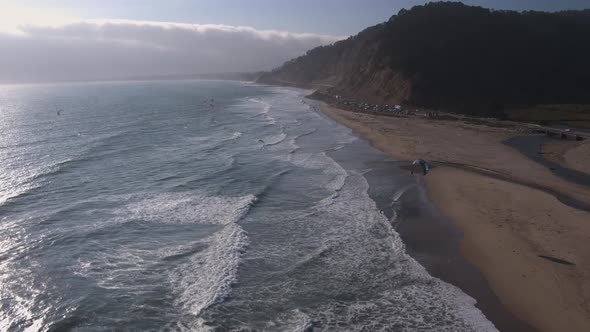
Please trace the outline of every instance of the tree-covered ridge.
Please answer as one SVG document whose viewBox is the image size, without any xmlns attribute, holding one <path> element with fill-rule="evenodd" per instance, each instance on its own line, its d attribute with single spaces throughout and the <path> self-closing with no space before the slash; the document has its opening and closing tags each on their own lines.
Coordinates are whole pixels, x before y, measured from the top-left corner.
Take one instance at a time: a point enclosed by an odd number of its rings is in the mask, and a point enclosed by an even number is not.
<svg viewBox="0 0 590 332">
<path fill-rule="evenodd" d="M 355 95 L 377 102 L 405 103 L 420 106 L 462 109 L 474 112 L 488 112 L 506 108 L 540 104 L 590 104 L 590 10 L 561 12 L 557 13 L 499 11 L 465 5 L 457 2 L 435 2 L 401 11 L 387 22 L 367 29 L 355 36 L 328 46 L 315 48 L 261 78 L 260 82 L 303 85 L 318 84 L 332 84 L 331 92 L 346 95 Z"/>
</svg>

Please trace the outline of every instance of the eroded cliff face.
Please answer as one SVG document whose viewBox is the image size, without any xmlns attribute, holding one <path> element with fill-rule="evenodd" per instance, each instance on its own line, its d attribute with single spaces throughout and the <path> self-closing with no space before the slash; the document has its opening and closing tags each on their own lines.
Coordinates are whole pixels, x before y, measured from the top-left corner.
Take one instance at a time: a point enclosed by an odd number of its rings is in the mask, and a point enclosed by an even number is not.
<svg viewBox="0 0 590 332">
<path fill-rule="evenodd" d="M 490 113 L 508 106 L 562 103 L 583 104 L 590 103 L 590 54 L 590 10 L 554 13 L 494 11 L 453 2 L 437 2 L 401 11 L 387 22 L 366 29 L 357 35 L 331 45 L 316 48 L 261 77 L 259 83 L 290 85 L 329 90 L 332 94 L 361 98 L 375 103 L 408 104 L 419 106 L 461 109 L 471 112 Z"/>
<path fill-rule="evenodd" d="M 334 94 L 363 99 L 369 101 L 381 103 L 398 103 L 407 102 L 411 94 L 411 82 L 399 72 L 384 64 L 378 53 L 382 46 L 380 39 L 386 24 L 382 24 L 366 29 L 357 35 L 346 40 L 338 42 L 331 46 L 321 47 L 311 50 L 304 56 L 291 60 L 272 72 L 261 76 L 258 82 L 266 84 L 285 85 L 290 85 L 324 90 Z"/>
</svg>

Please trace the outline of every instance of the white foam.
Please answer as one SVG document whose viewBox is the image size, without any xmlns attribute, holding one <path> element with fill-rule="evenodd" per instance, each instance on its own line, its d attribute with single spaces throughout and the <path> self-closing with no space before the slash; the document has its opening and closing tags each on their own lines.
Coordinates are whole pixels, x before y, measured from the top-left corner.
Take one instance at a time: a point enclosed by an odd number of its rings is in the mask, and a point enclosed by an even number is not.
<svg viewBox="0 0 590 332">
<path fill-rule="evenodd" d="M 264 108 L 262 109 L 264 110 L 263 113 L 268 113 L 271 107 L 271 104 L 265 101 L 258 99 L 247 99 L 251 102 L 257 103 L 263 105 Z"/>
<path fill-rule="evenodd" d="M 323 214 L 327 212 L 326 219 L 315 219 L 315 223 L 327 223 L 331 231 L 324 241 L 329 244 L 330 252 L 337 252 L 337 255 L 330 255 L 324 252 L 305 259 L 309 260 L 321 260 L 318 264 L 322 269 L 329 270 L 334 289 L 347 288 L 381 287 L 387 285 L 379 297 L 353 302 L 329 302 L 317 309 L 318 315 L 312 316 L 329 330 L 343 326 L 351 330 L 387 330 L 392 326 L 399 326 L 402 330 L 471 331 L 496 331 L 495 327 L 475 306 L 476 301 L 456 287 L 431 276 L 421 265 L 406 253 L 405 245 L 385 215 L 378 210 L 376 204 L 368 195 L 369 186 L 364 177 L 359 174 L 351 173 L 347 179 L 347 183 L 333 199 L 332 204 L 319 204 L 314 208 Z M 371 260 L 378 264 L 391 264 L 379 281 L 368 271 L 376 267 L 371 267 Z M 355 280 L 364 280 L 359 284 L 350 284 L 351 276 Z M 377 239 L 371 234 L 380 234 Z"/>
<path fill-rule="evenodd" d="M 271 104 L 270 103 L 260 99 L 248 99 L 249 102 L 258 104 L 263 106 L 263 110 L 261 112 L 257 112 L 252 118 L 264 117 L 270 124 L 274 124 L 276 123 L 276 119 L 268 114 L 271 108 Z"/>
<path fill-rule="evenodd" d="M 406 253 L 405 245 L 387 217 L 380 211 L 368 194 L 369 185 L 361 172 L 347 171 L 323 152 L 316 153 L 302 151 L 296 143 L 296 137 L 287 142 L 295 149 L 286 159 L 298 167 L 318 170 L 329 176 L 326 184 L 321 184 L 335 193 L 314 205 L 314 211 L 305 211 L 288 222 L 291 228 L 303 227 L 311 229 L 302 234 L 322 234 L 317 249 L 303 256 L 297 256 L 291 252 L 299 247 L 295 242 L 292 247 L 287 243 L 267 248 L 272 252 L 258 254 L 274 259 L 294 260 L 280 272 L 285 275 L 286 283 L 281 289 L 286 289 L 291 283 L 302 285 L 306 283 L 290 280 L 303 275 L 314 275 L 303 280 L 325 281 L 324 290 L 309 286 L 315 295 L 324 300 L 321 305 L 304 309 L 315 313 L 301 321 L 306 324 L 317 321 L 324 330 L 389 330 L 394 326 L 399 326 L 401 330 L 464 331 L 496 331 L 495 327 L 475 306 L 475 301 L 457 288 L 429 275 L 425 268 Z M 348 130 L 333 130 L 338 144 L 348 144 L 358 139 Z M 348 295 L 355 291 L 360 299 L 355 301 L 329 301 L 332 294 L 336 298 L 342 293 Z M 310 296 L 305 289 L 294 289 L 287 291 L 294 296 Z M 384 289 L 366 298 L 365 292 L 380 288 Z M 394 201 L 399 199 L 406 188 L 394 194 Z"/>
<path fill-rule="evenodd" d="M 120 289 L 131 292 L 140 292 L 147 291 L 156 286 L 147 281 L 137 284 L 129 281 L 136 274 L 145 277 L 144 271 L 152 270 L 158 262 L 179 258 L 178 264 L 169 273 L 168 279 L 173 291 L 177 296 L 175 303 L 186 312 L 197 317 L 204 308 L 221 301 L 230 293 L 232 283 L 236 280 L 240 258 L 247 245 L 247 235 L 237 222 L 245 215 L 257 198 L 253 195 L 234 197 L 212 196 L 202 193 L 145 193 L 110 197 L 111 200 L 123 203 L 123 206 L 114 212 L 116 222 L 137 221 L 165 224 L 185 224 L 189 223 L 217 225 L 222 227 L 208 237 L 191 242 L 159 248 L 158 250 L 133 248 L 134 244 L 116 246 L 112 248 L 105 248 L 99 242 L 96 247 L 106 249 L 94 252 L 80 259 L 74 272 L 78 275 L 96 280 L 98 286 L 109 289 Z"/>
<path fill-rule="evenodd" d="M 241 132 L 236 131 L 229 134 L 224 130 L 221 130 L 218 134 L 214 135 L 204 136 L 198 136 L 188 137 L 184 138 L 187 144 L 198 146 L 196 151 L 197 156 L 201 157 L 205 154 L 212 152 L 215 152 L 215 149 L 225 144 L 238 140 L 242 136 Z M 186 149 L 186 146 L 178 145 L 178 149 Z M 216 156 L 219 156 L 219 152 Z"/>
<path fill-rule="evenodd" d="M 113 200 L 126 202 L 123 208 L 116 211 L 120 218 L 127 220 L 140 220 L 146 222 L 171 223 L 185 223 L 208 224 L 226 225 L 239 220 L 248 210 L 251 204 L 256 201 L 256 197 L 252 195 L 237 197 L 210 196 L 206 194 L 197 192 L 191 192 L 189 193 L 142 193 L 130 195 L 125 195 L 114 197 Z"/>
<path fill-rule="evenodd" d="M 235 131 L 237 132 L 234 132 L 229 136 L 223 139 L 223 141 L 230 141 L 235 140 L 242 136 L 242 134 L 243 133 Z"/>
<path fill-rule="evenodd" d="M 77 265 L 71 270 L 76 275 L 94 280 L 99 287 L 106 289 L 119 289 L 136 293 L 144 291 L 148 291 L 154 286 L 146 282 L 140 284 L 136 284 L 132 282 L 134 276 L 140 276 L 142 272 L 148 270 L 153 263 L 156 262 L 156 257 L 150 251 L 133 249 L 125 246 L 121 246 L 113 248 L 108 248 L 101 252 L 95 252 L 89 257 L 83 257 L 79 259 Z M 100 248 L 100 244 L 96 243 L 96 247 Z"/>
<path fill-rule="evenodd" d="M 299 139 L 306 136 L 311 135 L 317 132 L 317 128 L 313 128 L 313 129 L 307 132 L 301 134 L 295 137 L 294 138 L 295 142 Z"/>
<path fill-rule="evenodd" d="M 405 245 L 387 218 L 368 195 L 369 185 L 361 172 L 346 170 L 324 153 L 307 152 L 296 144 L 296 138 L 286 138 L 282 144 L 293 148 L 286 160 L 299 167 L 318 170 L 326 175 L 326 182 L 320 184 L 334 193 L 311 208 L 295 215 L 276 216 L 272 222 L 285 222 L 286 233 L 277 236 L 285 237 L 284 241 L 256 248 L 256 254 L 282 269 L 273 275 L 273 287 L 281 288 L 283 298 L 273 298 L 278 307 L 287 310 L 270 319 L 268 330 L 289 330 L 293 322 L 302 329 L 309 329 L 315 320 L 321 330 L 386 331 L 396 328 L 400 330 L 459 331 L 496 331 L 495 327 L 475 306 L 475 301 L 455 287 L 429 275 L 425 268 L 406 253 Z M 305 124 L 316 122 L 319 115 L 312 112 L 301 112 L 300 93 L 277 87 L 278 96 L 270 102 L 280 110 L 275 116 L 283 122 L 303 117 Z M 329 133 L 329 140 L 335 139 L 333 146 L 327 138 L 327 150 L 350 143 L 357 139 L 348 129 L 324 122 L 318 124 L 320 134 Z M 306 299 L 314 297 L 317 302 L 293 312 L 292 299 Z M 301 256 L 302 242 L 312 249 Z M 244 330 L 258 326 L 244 321 Z M 393 198 L 398 200 L 403 192 L 398 192 Z M 307 315 L 300 314 L 304 308 Z"/>
<path fill-rule="evenodd" d="M 317 153 L 311 153 L 297 152 L 290 155 L 291 156 L 290 161 L 297 166 L 312 169 L 320 170 L 325 174 L 330 176 L 333 178 L 325 185 L 326 189 L 337 192 L 342 188 L 348 175 L 348 173 L 337 163 L 331 158 L 326 155 L 325 152 Z"/>
<path fill-rule="evenodd" d="M 263 137 L 262 141 L 264 142 L 264 146 L 271 146 L 276 145 L 282 142 L 287 138 L 287 134 L 283 132 L 283 133 L 276 135 L 269 136 Z"/>
<path fill-rule="evenodd" d="M 305 332 L 312 331 L 313 326 L 313 322 L 310 317 L 299 309 L 294 309 L 283 314 L 278 317 L 276 321 L 272 321 L 268 323 L 268 329 L 278 331 Z"/>
<path fill-rule="evenodd" d="M 0 224 L 0 330 L 11 331 L 36 331 L 41 330 L 43 321 L 47 318 L 51 303 L 43 300 L 48 291 L 45 282 L 35 282 L 37 275 L 36 271 L 40 266 L 39 262 L 33 261 L 29 264 L 22 264 L 22 256 L 26 255 L 29 234 L 22 225 L 22 220 L 10 220 L 6 218 L 1 218 Z"/>
<path fill-rule="evenodd" d="M 188 143 L 193 144 L 201 145 L 205 143 L 210 142 L 216 137 L 212 135 L 208 135 L 210 136 L 189 136 L 185 137 L 185 139 Z"/>
<path fill-rule="evenodd" d="M 222 301 L 230 294 L 231 286 L 236 281 L 240 258 L 247 246 L 247 235 L 239 225 L 234 223 L 225 226 L 222 230 L 216 233 L 208 239 L 209 247 L 203 252 L 193 256 L 188 263 L 183 264 L 171 272 L 170 279 L 179 295 L 176 301 L 179 305 L 192 314 L 198 316 L 205 309 L 211 305 Z"/>
</svg>

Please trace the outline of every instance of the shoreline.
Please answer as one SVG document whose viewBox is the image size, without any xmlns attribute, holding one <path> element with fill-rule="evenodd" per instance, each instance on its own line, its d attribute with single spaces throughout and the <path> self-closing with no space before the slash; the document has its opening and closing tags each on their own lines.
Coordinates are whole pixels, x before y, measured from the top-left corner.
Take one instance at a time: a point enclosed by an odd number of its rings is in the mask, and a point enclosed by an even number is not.
<svg viewBox="0 0 590 332">
<path fill-rule="evenodd" d="M 590 189 L 582 185 L 571 183 L 554 175 L 550 170 L 527 158 L 502 142 L 518 135 L 510 130 L 441 120 L 397 118 L 340 110 L 321 101 L 320 108 L 322 112 L 337 122 L 350 128 L 373 146 L 398 160 L 411 160 L 422 158 L 438 164 L 424 180 L 429 200 L 463 235 L 459 242 L 460 254 L 482 274 L 503 307 L 520 320 L 541 331 L 590 331 L 590 253 L 584 248 L 590 239 L 590 213 L 569 206 L 557 199 L 555 195 L 564 195 L 590 207 Z M 476 299 L 481 306 L 488 306 L 494 300 L 476 292 L 468 281 L 455 276 L 454 284 Z M 484 312 L 498 327 L 497 307 Z M 451 166 L 455 164 L 466 165 L 486 172 L 477 172 Z M 555 258 L 575 265 L 560 264 L 548 258 Z M 586 161 L 575 160 L 579 164 Z"/>
<path fill-rule="evenodd" d="M 501 331 L 517 331 L 522 332 L 537 331 L 528 324 L 517 318 L 504 307 L 492 290 L 482 273 L 465 259 L 460 250 L 460 243 L 461 233 L 459 229 L 448 222 L 432 204 L 426 194 L 426 187 L 418 181 L 408 177 L 409 182 L 414 184 L 406 188 L 395 202 L 403 208 L 394 214 L 393 226 L 403 241 L 406 253 L 426 269 L 430 275 L 452 285 L 457 286 L 465 293 L 472 298 L 477 299 L 477 308 Z M 372 170 L 365 175 L 370 186 L 369 193 L 379 209 L 390 219 L 392 214 L 391 194 L 387 195 L 379 194 L 383 187 L 391 187 L 400 181 L 391 182 L 383 177 L 392 176 L 397 178 L 408 176 L 396 169 L 399 163 L 394 161 L 384 170 L 382 166 Z"/>
</svg>

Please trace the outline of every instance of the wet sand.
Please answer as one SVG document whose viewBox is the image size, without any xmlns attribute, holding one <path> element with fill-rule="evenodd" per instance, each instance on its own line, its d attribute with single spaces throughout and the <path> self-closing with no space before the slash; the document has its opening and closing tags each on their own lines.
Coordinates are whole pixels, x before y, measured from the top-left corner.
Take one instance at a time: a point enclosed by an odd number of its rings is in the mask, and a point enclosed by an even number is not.
<svg viewBox="0 0 590 332">
<path fill-rule="evenodd" d="M 586 188 L 590 188 L 590 173 L 587 173 L 590 169 L 586 168 L 586 172 L 567 167 L 564 157 L 562 162 L 557 158 L 558 154 L 547 153 L 548 147 L 559 146 L 563 154 L 578 147 L 577 142 L 571 141 L 563 141 L 543 136 L 534 135 L 524 136 L 514 137 L 503 142 L 505 144 L 515 149 L 528 158 L 546 167 L 555 175 L 567 181 L 567 182 L 585 186 Z"/>
<path fill-rule="evenodd" d="M 565 151 L 563 156 L 565 164 L 570 168 L 585 172 L 590 172 L 590 142 L 584 142 L 576 147 Z"/>
<path fill-rule="evenodd" d="M 543 145 L 542 150 L 543 157 L 551 161 L 564 165 L 568 168 L 582 172 L 590 172 L 590 141 L 584 141 L 575 143 L 558 140 L 553 140 Z"/>
<path fill-rule="evenodd" d="M 378 148 L 399 160 L 427 159 L 438 164 L 424 180 L 429 198 L 445 217 L 464 232 L 459 246 L 463 256 L 480 270 L 503 305 L 513 314 L 541 331 L 590 331 L 590 218 L 590 213 L 568 205 L 564 197 L 583 205 L 590 206 L 590 189 L 586 186 L 563 179 L 546 166 L 523 155 L 503 142 L 518 135 L 510 129 L 496 128 L 453 121 L 390 117 L 344 111 L 322 104 L 322 111 L 335 120 L 351 128 Z M 480 301 L 488 301 L 483 297 L 466 289 L 467 282 L 456 284 Z M 577 153 L 567 168 L 575 163 L 582 164 L 589 160 Z M 560 259 L 561 263 L 540 256 Z M 565 149 L 563 155 L 567 156 L 569 150 Z"/>
<path fill-rule="evenodd" d="M 432 205 L 426 194 L 426 188 L 422 185 L 419 177 L 410 177 L 404 172 L 400 174 L 399 162 L 382 163 L 370 165 L 371 171 L 365 175 L 370 185 L 369 193 L 379 208 L 389 219 L 393 217 L 392 210 L 396 210 L 393 225 L 402 238 L 408 254 L 418 261 L 427 269 L 430 274 L 451 284 L 460 286 L 463 291 L 478 301 L 477 306 L 500 331 L 516 331 L 523 332 L 536 331 L 530 325 L 519 319 L 505 308 L 490 287 L 482 273 L 464 258 L 460 249 L 461 232 L 455 227 Z M 392 197 L 398 197 L 394 192 L 393 196 L 390 188 L 395 188 L 404 193 L 396 199 L 396 203 L 392 205 Z"/>
</svg>

